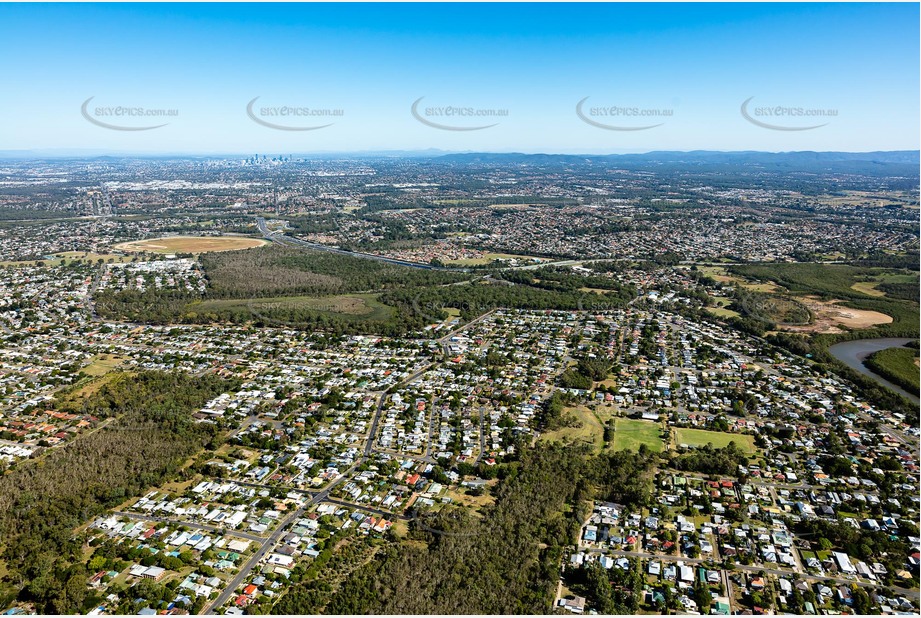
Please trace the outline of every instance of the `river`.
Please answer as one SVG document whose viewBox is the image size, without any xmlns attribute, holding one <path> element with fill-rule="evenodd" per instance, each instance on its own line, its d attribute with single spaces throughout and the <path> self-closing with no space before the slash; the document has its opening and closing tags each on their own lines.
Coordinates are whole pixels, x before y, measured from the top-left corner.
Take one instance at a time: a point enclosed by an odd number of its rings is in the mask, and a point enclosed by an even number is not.
<svg viewBox="0 0 921 618">
<path fill-rule="evenodd" d="M 837 359 L 853 369 L 865 375 L 916 404 L 919 404 L 919 397 L 905 390 L 872 371 L 863 364 L 864 359 L 874 352 L 893 347 L 899 347 L 915 340 L 907 338 L 878 338 L 876 339 L 865 339 L 849 341 L 836 344 L 829 348 L 829 352 Z"/>
</svg>

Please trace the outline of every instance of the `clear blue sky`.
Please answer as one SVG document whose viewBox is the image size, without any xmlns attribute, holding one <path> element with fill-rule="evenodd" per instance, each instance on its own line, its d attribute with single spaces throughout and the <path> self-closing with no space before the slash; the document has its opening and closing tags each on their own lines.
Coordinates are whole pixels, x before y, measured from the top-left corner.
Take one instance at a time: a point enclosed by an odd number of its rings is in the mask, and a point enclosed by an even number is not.
<svg viewBox="0 0 921 618">
<path fill-rule="evenodd" d="M 0 99 L 0 150 L 70 148 L 139 152 L 260 153 L 418 149 L 547 152 L 631 152 L 670 149 L 837 150 L 918 149 L 919 143 L 919 4 L 532 4 L 335 4 L 176 4 L 84 5 L 1 4 L 0 9 L 0 52 L 4 95 Z M 592 126 L 576 116 L 576 104 L 589 96 L 582 111 L 611 106 L 672 110 L 662 126 L 642 131 L 609 131 Z M 81 116 L 81 104 L 91 96 L 90 113 L 99 105 L 176 109 L 179 116 L 166 119 L 95 118 L 131 126 L 170 123 L 153 131 L 115 131 L 97 127 Z M 292 125 L 336 124 L 317 131 L 278 131 L 259 125 L 246 115 L 246 104 L 258 95 L 256 110 L 268 105 L 343 110 L 339 118 L 261 119 Z M 508 116 L 489 120 L 425 117 L 453 127 L 500 123 L 480 131 L 444 131 L 425 125 L 410 114 L 411 104 L 421 97 L 420 112 L 433 105 L 508 110 Z M 836 110 L 838 115 L 820 120 L 786 117 L 757 119 L 782 126 L 828 125 L 809 131 L 776 131 L 757 126 L 743 118 L 739 108 L 749 96 L 752 117 L 756 108 L 778 106 Z M 644 126 L 664 119 L 591 116 L 597 121 L 620 126 Z"/>
</svg>

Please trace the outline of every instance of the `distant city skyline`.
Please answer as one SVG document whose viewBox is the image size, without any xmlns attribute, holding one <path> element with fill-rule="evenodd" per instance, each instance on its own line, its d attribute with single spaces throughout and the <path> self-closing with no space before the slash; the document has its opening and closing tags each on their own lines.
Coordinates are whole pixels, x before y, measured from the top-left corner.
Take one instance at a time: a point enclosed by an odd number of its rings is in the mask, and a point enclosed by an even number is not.
<svg viewBox="0 0 921 618">
<path fill-rule="evenodd" d="M 915 4 L 844 4 L 468 4 L 309 4 L 49 4 L 0 4 L 0 53 L 7 59 L 0 110 L 0 151 L 73 151 L 144 155 L 323 154 L 395 151 L 504 152 L 580 154 L 633 153 L 668 150 L 842 151 L 911 150 L 919 149 L 919 6 Z"/>
</svg>

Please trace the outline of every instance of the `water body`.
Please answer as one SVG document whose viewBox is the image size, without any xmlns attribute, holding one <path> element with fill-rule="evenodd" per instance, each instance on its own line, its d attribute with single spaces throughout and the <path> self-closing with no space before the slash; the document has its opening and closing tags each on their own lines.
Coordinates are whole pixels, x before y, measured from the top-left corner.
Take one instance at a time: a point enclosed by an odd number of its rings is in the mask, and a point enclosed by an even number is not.
<svg viewBox="0 0 921 618">
<path fill-rule="evenodd" d="M 829 352 L 837 359 L 858 372 L 865 375 L 916 404 L 919 404 L 919 397 L 905 390 L 873 372 L 862 363 L 868 355 L 881 350 L 894 347 L 900 347 L 914 340 L 907 338 L 878 338 L 876 339 L 866 339 L 849 341 L 836 344 L 829 348 Z"/>
</svg>

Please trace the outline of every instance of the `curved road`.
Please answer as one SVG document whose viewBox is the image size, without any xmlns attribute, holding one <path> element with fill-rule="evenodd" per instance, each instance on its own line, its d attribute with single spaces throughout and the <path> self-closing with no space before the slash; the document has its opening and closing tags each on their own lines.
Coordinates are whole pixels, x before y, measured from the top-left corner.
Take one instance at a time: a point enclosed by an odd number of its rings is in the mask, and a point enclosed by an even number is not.
<svg viewBox="0 0 921 618">
<path fill-rule="evenodd" d="M 264 217 L 257 217 L 257 226 L 265 239 L 280 244 L 322 251 L 360 258 L 368 259 L 401 266 L 429 270 L 435 270 L 459 272 L 466 272 L 469 269 L 440 267 L 421 263 L 389 258 L 378 255 L 344 250 L 339 248 L 303 240 L 299 238 L 268 230 Z"/>
</svg>

